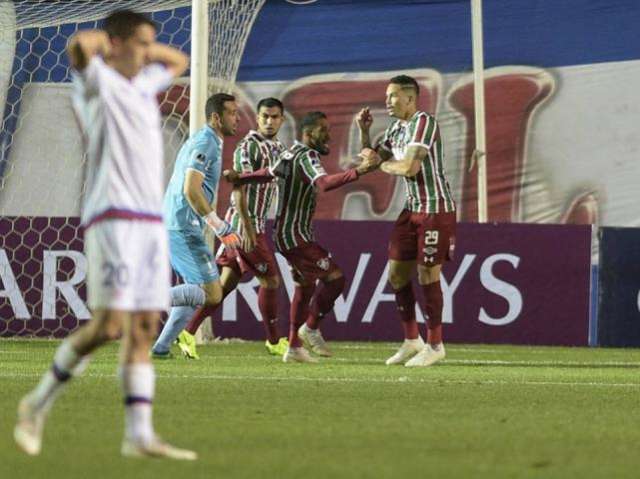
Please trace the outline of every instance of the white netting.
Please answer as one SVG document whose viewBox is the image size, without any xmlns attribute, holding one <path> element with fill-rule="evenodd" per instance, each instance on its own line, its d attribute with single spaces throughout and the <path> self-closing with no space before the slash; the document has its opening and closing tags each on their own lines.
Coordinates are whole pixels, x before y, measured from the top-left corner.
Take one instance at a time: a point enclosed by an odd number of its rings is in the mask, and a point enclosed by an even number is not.
<svg viewBox="0 0 640 479">
<path fill-rule="evenodd" d="M 29 334 L 64 335 L 89 315 L 83 302 L 84 257 L 68 250 L 82 250 L 77 220 L 83 189 L 84 165 L 80 136 L 70 106 L 70 74 L 65 48 L 70 37 L 80 29 L 96 28 L 101 20 L 112 11 L 125 8 L 149 13 L 158 26 L 158 40 L 190 53 L 191 47 L 191 9 L 189 0 L 71 0 L 63 1 L 29 0 L 10 2 L 0 1 L 0 335 Z M 216 0 L 209 3 L 211 33 L 209 51 L 211 59 L 208 74 L 217 89 L 222 81 L 225 90 L 232 89 L 249 31 L 264 0 Z M 188 133 L 189 77 L 178 80 L 160 99 L 164 118 L 165 162 L 169 173 L 177 151 Z"/>
</svg>

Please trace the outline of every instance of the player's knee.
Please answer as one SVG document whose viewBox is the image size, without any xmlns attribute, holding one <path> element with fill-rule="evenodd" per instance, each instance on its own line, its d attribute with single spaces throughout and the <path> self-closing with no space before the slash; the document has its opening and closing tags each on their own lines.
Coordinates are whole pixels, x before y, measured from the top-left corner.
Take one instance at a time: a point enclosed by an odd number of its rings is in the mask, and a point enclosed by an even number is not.
<svg viewBox="0 0 640 479">
<path fill-rule="evenodd" d="M 438 266 L 427 267 L 421 266 L 418 269 L 418 273 L 419 283 L 424 285 L 425 284 L 429 284 L 440 281 L 440 276 L 441 268 L 438 264 Z"/>
<path fill-rule="evenodd" d="M 223 292 L 221 288 L 216 288 L 218 289 L 207 291 L 205 296 L 205 300 L 204 307 L 212 307 L 218 305 L 222 301 L 223 297 Z"/>
<path fill-rule="evenodd" d="M 332 289 L 336 291 L 339 295 L 343 291 L 345 284 L 345 279 L 341 272 L 339 275 L 331 275 L 323 282 L 326 284 L 331 283 Z"/>
<path fill-rule="evenodd" d="M 121 337 L 122 331 L 122 323 L 121 319 L 113 315 L 109 315 L 103 319 L 103 320 L 96 324 L 96 339 L 101 342 L 111 341 L 116 340 Z"/>
<path fill-rule="evenodd" d="M 402 288 L 411 281 L 403 271 L 399 271 L 391 269 L 390 268 L 388 276 L 388 281 L 391 286 L 394 290 L 398 290 Z"/>
<path fill-rule="evenodd" d="M 280 284 L 280 280 L 279 276 L 275 275 L 276 276 L 263 277 L 259 277 L 258 280 L 261 287 L 269 289 L 275 289 L 279 288 Z"/>
</svg>

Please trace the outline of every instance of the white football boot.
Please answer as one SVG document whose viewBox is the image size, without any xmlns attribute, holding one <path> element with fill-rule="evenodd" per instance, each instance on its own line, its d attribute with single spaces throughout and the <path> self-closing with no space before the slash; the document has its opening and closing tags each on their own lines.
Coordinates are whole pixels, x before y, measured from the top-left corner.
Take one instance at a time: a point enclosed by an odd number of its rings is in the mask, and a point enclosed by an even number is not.
<svg viewBox="0 0 640 479">
<path fill-rule="evenodd" d="M 425 367 L 430 366 L 445 357 L 445 349 L 443 344 L 439 343 L 435 348 L 428 344 L 417 354 L 411 359 L 405 363 L 405 367 Z"/>
<path fill-rule="evenodd" d="M 405 339 L 400 347 L 395 354 L 388 358 L 385 363 L 387 365 L 396 365 L 403 364 L 424 349 L 425 344 L 422 338 L 419 336 L 415 339 Z"/>
<path fill-rule="evenodd" d="M 139 442 L 124 438 L 121 449 L 121 454 L 126 457 L 139 458 L 149 457 L 152 458 L 167 458 L 171 459 L 192 461 L 197 459 L 197 453 L 193 451 L 175 447 L 163 441 L 156 436 L 149 442 Z"/>
<path fill-rule="evenodd" d="M 298 330 L 298 335 L 309 349 L 314 353 L 320 356 L 327 357 L 331 357 L 333 354 L 329 349 L 319 329 L 314 330 L 309 328 L 304 323 Z"/>
<path fill-rule="evenodd" d="M 292 362 L 311 363 L 318 363 L 318 360 L 310 355 L 310 353 L 303 347 L 289 347 L 283 356 L 283 362 L 288 363 Z"/>
<path fill-rule="evenodd" d="M 27 394 L 20 402 L 18 408 L 18 419 L 14 431 L 14 439 L 18 446 L 26 453 L 33 456 L 40 454 L 42 445 L 42 438 L 45 420 L 47 413 L 42 409 L 37 411 L 33 406 Z"/>
</svg>

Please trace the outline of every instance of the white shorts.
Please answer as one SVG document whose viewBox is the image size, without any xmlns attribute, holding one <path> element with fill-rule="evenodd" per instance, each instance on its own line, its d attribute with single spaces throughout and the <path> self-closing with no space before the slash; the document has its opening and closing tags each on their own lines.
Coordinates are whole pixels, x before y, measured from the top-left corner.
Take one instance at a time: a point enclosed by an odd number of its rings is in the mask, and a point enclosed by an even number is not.
<svg viewBox="0 0 640 479">
<path fill-rule="evenodd" d="M 108 220 L 92 225 L 85 233 L 85 253 L 88 263 L 87 285 L 88 303 L 91 309 L 105 309 L 129 311 L 167 311 L 170 306 L 171 273 L 168 253 L 167 234 L 163 223 L 131 220 Z"/>
</svg>

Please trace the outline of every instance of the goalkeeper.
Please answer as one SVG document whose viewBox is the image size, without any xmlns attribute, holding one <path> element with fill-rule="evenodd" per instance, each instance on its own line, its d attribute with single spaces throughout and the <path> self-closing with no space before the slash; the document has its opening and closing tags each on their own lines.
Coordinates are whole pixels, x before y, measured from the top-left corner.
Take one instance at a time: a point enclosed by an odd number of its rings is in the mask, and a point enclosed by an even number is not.
<svg viewBox="0 0 640 479">
<path fill-rule="evenodd" d="M 205 109 L 207 124 L 197 132 L 181 147 L 176 160 L 174 169 L 165 194 L 163 212 L 165 223 L 169 233 L 170 260 L 174 270 L 188 284 L 172 288 L 172 296 L 190 296 L 194 300 L 186 302 L 194 305 L 173 306 L 167 322 L 152 349 L 153 358 L 170 358 L 170 347 L 195 312 L 195 305 L 213 306 L 222 301 L 223 293 L 216 264 L 211 250 L 205 242 L 204 229 L 208 225 L 226 247 L 235 248 L 240 246 L 241 239 L 223 219 L 219 218 L 211 206 L 216 197 L 222 164 L 223 138 L 235 135 L 238 123 L 238 108 L 233 95 L 217 93 L 207 100 Z M 185 302 L 173 301 L 175 305 Z"/>
</svg>

